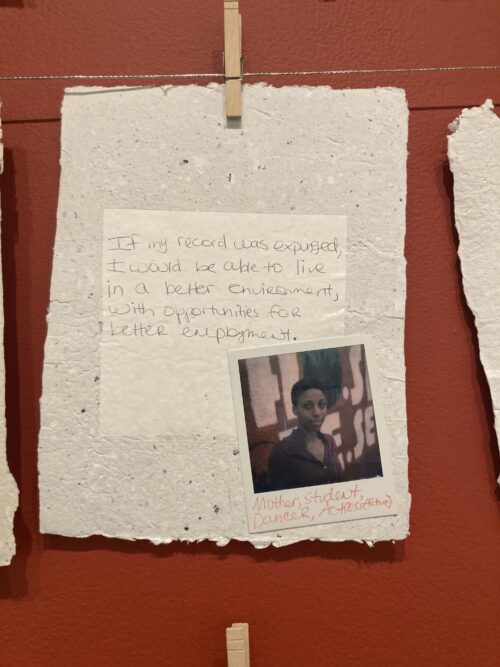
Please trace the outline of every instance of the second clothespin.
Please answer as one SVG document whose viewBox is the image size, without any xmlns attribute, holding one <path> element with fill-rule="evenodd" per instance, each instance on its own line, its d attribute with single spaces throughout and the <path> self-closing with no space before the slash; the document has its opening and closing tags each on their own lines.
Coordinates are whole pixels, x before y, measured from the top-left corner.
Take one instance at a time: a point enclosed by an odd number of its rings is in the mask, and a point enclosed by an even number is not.
<svg viewBox="0 0 500 667">
<path fill-rule="evenodd" d="M 226 635 L 227 657 L 228 667 L 250 667 L 249 638 L 249 627 L 247 623 L 233 623 L 231 627 L 226 628 Z"/>
<path fill-rule="evenodd" d="M 243 72 L 242 49 L 242 35 L 241 16 L 239 12 L 238 0 L 224 0 L 224 76 L 226 88 L 226 114 L 227 118 L 241 118 L 242 112 L 242 80 Z"/>
</svg>

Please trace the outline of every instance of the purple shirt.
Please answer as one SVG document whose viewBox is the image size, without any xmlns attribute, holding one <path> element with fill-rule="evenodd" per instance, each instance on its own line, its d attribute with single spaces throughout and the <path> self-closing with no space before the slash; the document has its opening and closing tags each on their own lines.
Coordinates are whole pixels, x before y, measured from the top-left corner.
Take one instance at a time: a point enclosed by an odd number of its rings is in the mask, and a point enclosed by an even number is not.
<svg viewBox="0 0 500 667">
<path fill-rule="evenodd" d="M 322 462 L 307 450 L 305 436 L 301 429 L 295 429 L 291 434 L 274 447 L 269 463 L 270 490 L 281 490 L 335 483 L 344 481 L 342 468 L 339 462 L 332 436 L 317 431 L 317 435 L 324 444 L 324 458 Z"/>
</svg>

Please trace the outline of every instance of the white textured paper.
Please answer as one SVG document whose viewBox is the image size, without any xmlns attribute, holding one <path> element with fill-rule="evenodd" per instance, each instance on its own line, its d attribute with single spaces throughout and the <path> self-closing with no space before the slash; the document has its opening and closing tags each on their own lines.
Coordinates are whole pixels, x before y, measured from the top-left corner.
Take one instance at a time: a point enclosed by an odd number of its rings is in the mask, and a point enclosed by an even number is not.
<svg viewBox="0 0 500 667">
<path fill-rule="evenodd" d="M 142 436 L 168 434 L 183 438 L 189 426 L 188 415 L 196 416 L 197 427 L 208 439 L 211 435 L 236 437 L 227 355 L 227 351 L 238 347 L 285 343 L 344 332 L 346 233 L 346 218 L 330 216 L 159 211 L 105 210 L 103 229 L 103 331 L 101 349 L 101 374 L 100 433 L 104 435 L 129 435 Z M 193 369 L 193 373 L 185 374 L 185 365 Z"/>
<path fill-rule="evenodd" d="M 480 107 L 465 109 L 451 127 L 452 133 L 448 139 L 448 155 L 454 179 L 454 195 L 455 219 L 459 237 L 459 252 L 465 297 L 474 315 L 479 340 L 480 356 L 490 388 L 498 438 L 500 403 L 500 279 L 498 267 L 500 252 L 500 120 L 493 110 L 493 102 L 488 100 Z"/>
<path fill-rule="evenodd" d="M 212 539 L 223 545 L 230 539 L 249 540 L 257 546 L 288 544 L 301 539 L 346 540 L 403 539 L 408 531 L 407 451 L 403 343 L 405 291 L 404 235 L 405 231 L 407 107 L 403 91 L 392 89 L 334 91 L 328 88 L 275 88 L 245 85 L 243 129 L 226 129 L 223 113 L 224 87 L 168 87 L 152 89 L 74 89 L 66 93 L 63 106 L 62 173 L 44 375 L 39 458 L 41 530 L 79 537 L 95 533 L 126 538 L 146 538 L 155 541 Z M 213 432 L 207 439 L 202 418 L 186 412 L 184 435 L 99 435 L 99 403 L 101 387 L 102 295 L 102 240 L 103 210 L 116 208 L 306 215 L 345 215 L 348 221 L 345 333 L 370 333 L 375 342 L 392 458 L 397 515 L 250 536 L 247 531 L 238 446 L 235 437 Z M 212 377 L 180 356 L 171 379 L 182 396 L 185 390 L 180 380 L 202 372 L 209 387 Z M 157 398 L 168 421 L 169 404 Z"/>
<path fill-rule="evenodd" d="M 13 478 L 9 471 L 6 456 L 6 437 L 5 412 L 5 368 L 2 354 L 2 359 L 0 363 L 0 566 L 8 565 L 15 552 L 15 541 L 13 531 L 13 517 L 17 507 L 18 495 L 17 487 Z M 1 128 L 0 130 L 0 174 L 3 170 L 3 146 L 1 142 Z M 0 333 L 3 339 L 3 309 L 0 307 Z M 0 270 L 0 304 L 2 300 L 3 288 L 2 276 Z"/>
</svg>

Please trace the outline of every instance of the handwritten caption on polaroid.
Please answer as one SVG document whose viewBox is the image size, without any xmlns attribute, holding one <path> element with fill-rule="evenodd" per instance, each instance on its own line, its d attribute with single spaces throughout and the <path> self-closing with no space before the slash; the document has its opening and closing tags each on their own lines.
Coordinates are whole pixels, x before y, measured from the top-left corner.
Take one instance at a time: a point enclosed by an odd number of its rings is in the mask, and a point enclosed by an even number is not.
<svg viewBox="0 0 500 667">
<path fill-rule="evenodd" d="M 234 214 L 166 213 L 155 211 L 106 211 L 103 265 L 104 338 L 151 339 L 180 338 L 186 340 L 204 339 L 217 347 L 224 342 L 243 344 L 258 342 L 290 342 L 302 336 L 316 334 L 306 324 L 320 312 L 323 319 L 343 309 L 345 270 L 345 220 L 329 216 L 299 216 Z M 147 225 L 134 214 L 147 215 Z"/>
<path fill-rule="evenodd" d="M 395 514 L 392 496 L 382 489 L 383 480 L 360 480 L 356 482 L 344 483 L 340 488 L 336 485 L 328 485 L 254 495 L 249 505 L 248 519 L 250 532 L 267 532 L 297 527 Z"/>
</svg>

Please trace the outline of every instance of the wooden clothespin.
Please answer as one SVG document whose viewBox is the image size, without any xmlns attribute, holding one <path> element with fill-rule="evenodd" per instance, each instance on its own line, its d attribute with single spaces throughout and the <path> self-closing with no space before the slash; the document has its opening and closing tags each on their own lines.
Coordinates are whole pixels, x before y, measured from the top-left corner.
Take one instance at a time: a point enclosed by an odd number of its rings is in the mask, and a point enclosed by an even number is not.
<svg viewBox="0 0 500 667">
<path fill-rule="evenodd" d="M 227 118 L 241 118 L 242 112 L 242 37 L 241 16 L 239 12 L 238 0 L 224 0 L 224 74 L 226 89 L 226 114 Z"/>
<path fill-rule="evenodd" d="M 229 667 L 250 667 L 249 638 L 249 627 L 247 623 L 233 623 L 233 625 L 226 629 L 227 663 Z"/>
</svg>

